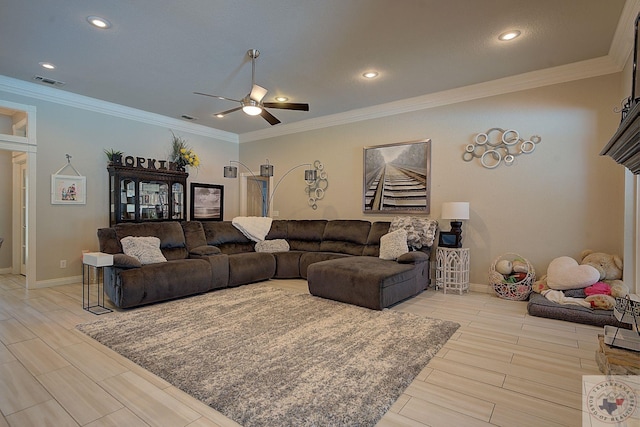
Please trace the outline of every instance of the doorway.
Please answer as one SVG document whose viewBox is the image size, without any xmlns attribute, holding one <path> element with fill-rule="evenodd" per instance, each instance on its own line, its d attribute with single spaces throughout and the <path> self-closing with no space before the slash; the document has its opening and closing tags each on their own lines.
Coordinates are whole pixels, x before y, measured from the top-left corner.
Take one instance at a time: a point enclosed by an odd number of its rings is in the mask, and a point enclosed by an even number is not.
<svg viewBox="0 0 640 427">
<path fill-rule="evenodd" d="M 9 200 L 12 207 L 11 212 L 11 269 L 12 274 L 21 274 L 25 276 L 24 285 L 28 289 L 36 287 L 36 232 L 36 155 L 37 149 L 35 119 L 36 107 L 0 100 L 0 150 L 12 152 L 12 184 L 5 187 L 3 199 Z"/>
<path fill-rule="evenodd" d="M 240 216 L 261 216 L 265 217 L 270 215 L 269 191 L 271 186 L 271 177 L 258 176 L 246 173 L 241 175 L 240 196 Z"/>
</svg>

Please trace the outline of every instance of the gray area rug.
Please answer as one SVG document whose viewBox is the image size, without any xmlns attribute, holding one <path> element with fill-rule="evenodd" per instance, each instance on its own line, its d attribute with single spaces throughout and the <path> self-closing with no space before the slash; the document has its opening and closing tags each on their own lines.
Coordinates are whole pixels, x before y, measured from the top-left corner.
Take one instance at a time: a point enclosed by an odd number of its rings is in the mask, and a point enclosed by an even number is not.
<svg viewBox="0 0 640 427">
<path fill-rule="evenodd" d="M 113 314 L 90 323 L 79 325 L 78 329 L 244 426 L 373 426 L 458 328 L 456 323 L 388 310 L 376 311 L 261 285 L 249 285 Z"/>
</svg>

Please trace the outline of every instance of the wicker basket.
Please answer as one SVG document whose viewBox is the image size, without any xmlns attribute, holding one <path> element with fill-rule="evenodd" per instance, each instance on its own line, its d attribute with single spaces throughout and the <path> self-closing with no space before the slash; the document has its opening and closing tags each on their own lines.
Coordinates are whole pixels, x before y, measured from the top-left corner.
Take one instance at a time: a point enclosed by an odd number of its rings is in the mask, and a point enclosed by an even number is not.
<svg viewBox="0 0 640 427">
<path fill-rule="evenodd" d="M 500 298 L 518 301 L 523 301 L 527 299 L 532 289 L 532 285 L 535 280 L 535 271 L 531 263 L 526 259 L 515 253 L 506 253 L 495 259 L 489 272 L 489 283 L 492 285 L 495 292 Z M 511 261 L 518 259 L 525 262 L 528 270 L 524 279 L 517 282 L 509 282 L 505 276 L 496 270 L 496 266 L 499 261 L 504 259 Z"/>
</svg>

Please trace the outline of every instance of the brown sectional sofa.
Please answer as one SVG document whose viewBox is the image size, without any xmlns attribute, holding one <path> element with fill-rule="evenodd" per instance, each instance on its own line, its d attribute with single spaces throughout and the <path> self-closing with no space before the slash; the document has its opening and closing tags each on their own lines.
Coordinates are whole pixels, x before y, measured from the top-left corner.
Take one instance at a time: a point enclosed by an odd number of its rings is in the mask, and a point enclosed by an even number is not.
<svg viewBox="0 0 640 427">
<path fill-rule="evenodd" d="M 375 309 L 382 309 L 414 295 L 427 288 L 429 281 L 429 247 L 403 255 L 397 261 L 379 259 L 380 237 L 389 231 L 390 222 L 373 222 L 358 220 L 274 220 L 265 240 L 286 239 L 290 250 L 278 252 L 256 252 L 255 243 L 243 235 L 230 221 L 216 222 L 189 221 L 185 222 L 125 223 L 98 230 L 100 251 L 114 254 L 114 266 L 105 268 L 104 290 L 117 307 L 125 308 L 276 278 L 303 278 L 308 280 L 310 292 L 314 295 Z M 166 263 L 141 265 L 122 253 L 120 239 L 128 236 L 154 236 L 160 238 L 160 249 L 167 259 Z"/>
</svg>

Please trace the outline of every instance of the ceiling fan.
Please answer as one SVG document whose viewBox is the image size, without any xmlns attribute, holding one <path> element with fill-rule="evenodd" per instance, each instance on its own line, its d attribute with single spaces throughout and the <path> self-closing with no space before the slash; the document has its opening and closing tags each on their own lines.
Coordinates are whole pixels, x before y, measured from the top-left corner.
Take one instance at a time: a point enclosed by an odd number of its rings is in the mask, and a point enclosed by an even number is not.
<svg viewBox="0 0 640 427">
<path fill-rule="evenodd" d="M 240 100 L 230 98 L 226 97 L 199 92 L 194 92 L 194 94 L 207 96 L 240 103 L 239 107 L 234 108 L 215 114 L 218 117 L 222 117 L 230 113 L 242 109 L 247 115 L 260 115 L 273 126 L 282 122 L 264 108 L 283 109 L 305 111 L 309 111 L 309 104 L 305 103 L 269 102 L 262 101 L 268 90 L 260 86 L 255 83 L 255 61 L 261 53 L 255 49 L 249 49 L 246 54 L 251 58 L 252 64 L 252 87 L 250 93 Z"/>
</svg>

